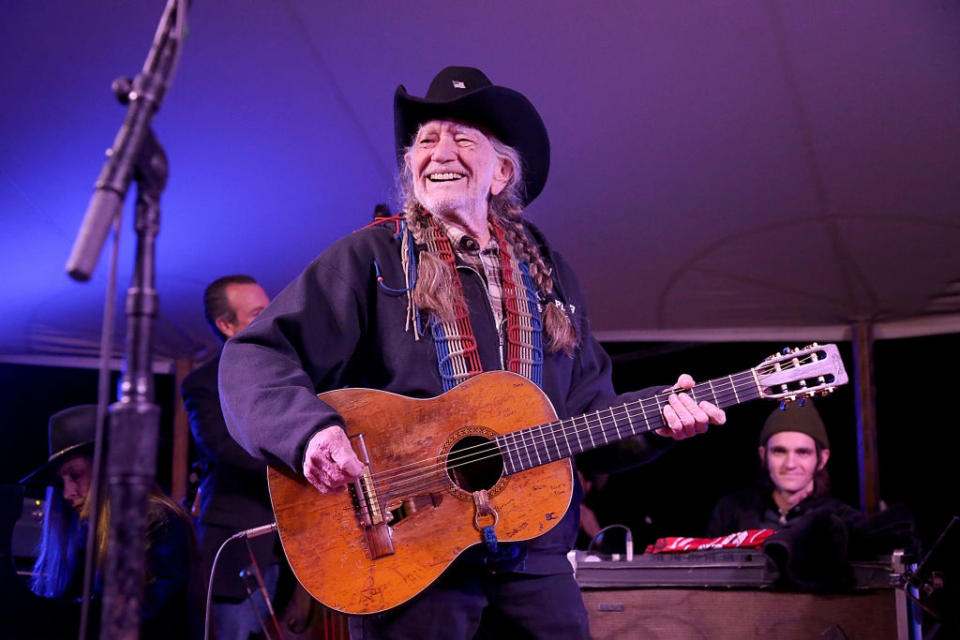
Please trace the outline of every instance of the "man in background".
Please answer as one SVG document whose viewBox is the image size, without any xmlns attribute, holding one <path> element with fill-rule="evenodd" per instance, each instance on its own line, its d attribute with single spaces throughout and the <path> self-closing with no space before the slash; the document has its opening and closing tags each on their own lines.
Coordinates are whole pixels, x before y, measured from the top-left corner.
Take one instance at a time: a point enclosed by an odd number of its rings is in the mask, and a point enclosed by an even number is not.
<svg viewBox="0 0 960 640">
<path fill-rule="evenodd" d="M 826 468 L 830 455 L 830 447 L 825 425 L 813 404 L 809 402 L 803 405 L 793 404 L 774 410 L 766 420 L 760 434 L 758 452 L 761 463 L 760 476 L 756 485 L 721 498 L 714 508 L 707 530 L 707 537 L 720 536 L 739 531 L 761 529 L 779 529 L 790 521 L 815 510 L 827 509 L 844 519 L 859 519 L 859 512 L 831 495 L 829 478 Z"/>
<path fill-rule="evenodd" d="M 239 531 L 270 523 L 274 521 L 266 480 L 266 464 L 252 457 L 236 443 L 228 433 L 220 405 L 218 389 L 218 372 L 220 353 L 187 375 L 182 385 L 182 394 L 201 467 L 201 479 L 193 510 L 195 516 L 206 575 L 209 576 L 215 554 L 225 540 Z M 235 540 L 223 550 L 213 578 L 213 621 L 219 640 L 247 639 L 248 635 L 260 631 L 262 611 L 256 612 L 246 600 L 248 593 L 239 575 L 252 563 L 245 544 Z M 266 293 L 253 277 L 245 275 L 229 275 L 217 279 L 207 287 L 204 296 L 204 315 L 218 339 L 224 342 L 245 328 L 270 303 Z M 275 595 L 279 569 L 276 536 L 263 536 L 250 541 L 271 597 Z M 262 601 L 258 596 L 255 600 L 262 607 Z"/>
</svg>

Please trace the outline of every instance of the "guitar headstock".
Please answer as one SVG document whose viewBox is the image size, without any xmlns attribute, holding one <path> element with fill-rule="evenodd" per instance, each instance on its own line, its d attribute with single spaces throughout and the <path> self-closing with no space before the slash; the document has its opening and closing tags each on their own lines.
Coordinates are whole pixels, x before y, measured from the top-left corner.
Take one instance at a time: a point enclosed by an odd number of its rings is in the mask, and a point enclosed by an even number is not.
<svg viewBox="0 0 960 640">
<path fill-rule="evenodd" d="M 804 348 L 786 349 L 782 353 L 773 355 L 753 369 L 756 376 L 762 397 L 790 402 L 800 398 L 829 394 L 837 387 L 847 383 L 848 377 L 836 345 L 832 344 L 820 345 L 814 343 Z"/>
</svg>

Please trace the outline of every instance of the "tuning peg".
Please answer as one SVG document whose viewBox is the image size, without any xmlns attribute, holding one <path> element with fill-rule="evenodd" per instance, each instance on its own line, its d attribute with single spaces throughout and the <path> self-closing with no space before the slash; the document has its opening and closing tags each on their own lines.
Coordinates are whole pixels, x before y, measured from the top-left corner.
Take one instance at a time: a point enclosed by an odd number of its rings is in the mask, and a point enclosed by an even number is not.
<svg viewBox="0 0 960 640">
<path fill-rule="evenodd" d="M 782 399 L 779 405 L 779 410 L 782 411 L 786 410 L 788 403 L 789 405 L 789 400 L 787 399 Z"/>
<path fill-rule="evenodd" d="M 786 347 L 781 350 L 780 355 L 786 355 L 790 353 L 791 351 L 789 347 Z"/>
<path fill-rule="evenodd" d="M 803 407 L 805 404 L 805 396 L 801 396 L 798 398 L 797 405 L 799 407 Z"/>
</svg>

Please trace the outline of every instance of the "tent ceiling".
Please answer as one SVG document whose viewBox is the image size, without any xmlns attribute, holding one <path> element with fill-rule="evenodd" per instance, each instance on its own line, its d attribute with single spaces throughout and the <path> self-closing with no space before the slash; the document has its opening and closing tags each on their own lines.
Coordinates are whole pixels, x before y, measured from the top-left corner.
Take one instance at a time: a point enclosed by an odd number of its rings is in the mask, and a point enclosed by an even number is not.
<svg viewBox="0 0 960 640">
<path fill-rule="evenodd" d="M 274 294 L 332 241 L 367 222 L 377 202 L 393 202 L 392 95 L 398 82 L 421 96 L 435 72 L 449 63 L 479 66 L 497 83 L 520 89 L 538 106 L 552 137 L 553 163 L 547 188 L 527 212 L 575 266 L 590 301 L 595 331 L 609 339 L 749 339 L 837 337 L 857 318 L 881 321 L 880 337 L 960 329 L 960 179 L 960 5 L 938 1 L 857 3 L 752 1 L 699 3 L 651 2 L 322 3 L 303 0 L 197 2 L 190 12 L 190 34 L 176 79 L 154 126 L 172 162 L 157 259 L 162 312 L 156 344 L 164 356 L 189 355 L 213 344 L 199 307 L 204 284 L 234 271 L 254 274 Z M 4 275 L 0 354 L 94 354 L 107 269 L 103 260 L 92 283 L 70 283 L 62 270 L 103 156 L 124 115 L 107 88 L 115 76 L 136 74 L 144 59 L 164 2 L 9 2 L 0 6 L 0 85 L 6 98 L 0 108 L 0 269 Z M 128 212 L 122 239 L 120 283 L 128 283 L 133 245 Z"/>
</svg>

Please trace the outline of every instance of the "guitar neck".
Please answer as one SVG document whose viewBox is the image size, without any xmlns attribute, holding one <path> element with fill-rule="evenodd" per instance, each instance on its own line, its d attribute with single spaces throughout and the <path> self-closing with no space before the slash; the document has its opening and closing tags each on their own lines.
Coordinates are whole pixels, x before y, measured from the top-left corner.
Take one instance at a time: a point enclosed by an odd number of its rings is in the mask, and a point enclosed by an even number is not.
<svg viewBox="0 0 960 640">
<path fill-rule="evenodd" d="M 504 461 L 506 475 L 514 474 L 666 426 L 662 411 L 673 389 L 649 397 L 566 419 L 543 424 L 500 435 L 495 440 Z M 754 368 L 746 371 L 701 383 L 686 391 L 696 402 L 707 401 L 724 408 L 760 398 L 761 394 Z"/>
</svg>

